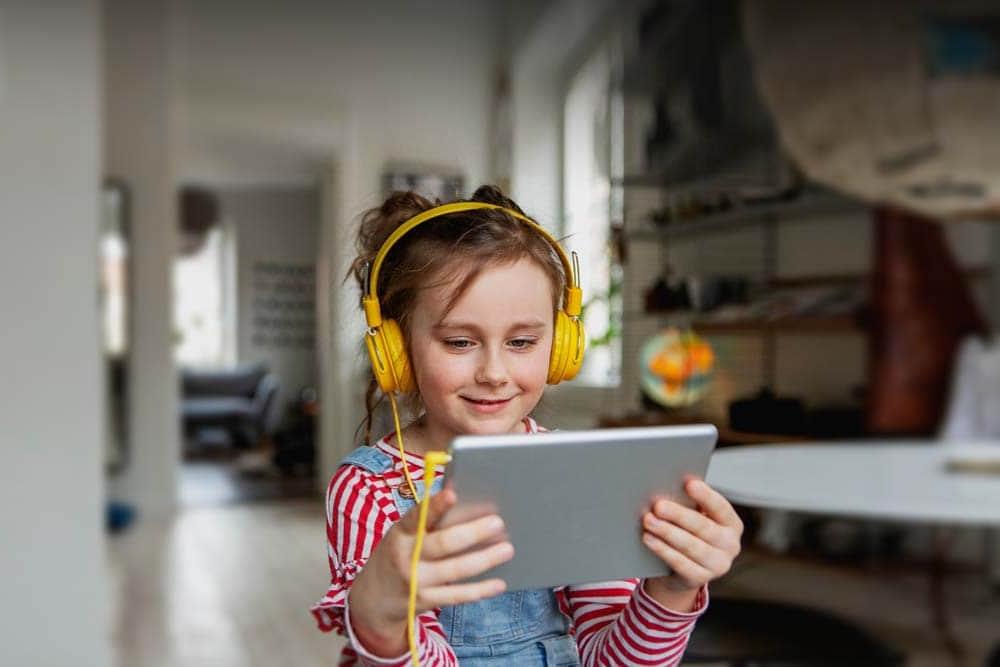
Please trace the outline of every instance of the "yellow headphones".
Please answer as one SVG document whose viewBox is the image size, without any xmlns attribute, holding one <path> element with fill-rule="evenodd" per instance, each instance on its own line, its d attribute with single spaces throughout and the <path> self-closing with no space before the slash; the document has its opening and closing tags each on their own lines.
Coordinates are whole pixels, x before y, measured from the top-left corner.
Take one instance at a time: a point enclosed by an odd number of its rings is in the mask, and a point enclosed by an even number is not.
<svg viewBox="0 0 1000 667">
<path fill-rule="evenodd" d="M 422 223 L 447 214 L 482 209 L 498 209 L 523 222 L 540 234 L 556 251 L 563 265 L 568 285 L 564 292 L 563 305 L 556 315 L 547 381 L 550 385 L 576 377 L 582 364 L 585 347 L 585 331 L 580 317 L 582 305 L 582 292 L 579 286 L 579 268 L 577 255 L 573 252 L 571 260 L 554 237 L 537 223 L 526 216 L 505 207 L 481 202 L 457 202 L 439 206 L 423 212 L 403 223 L 389 236 L 377 253 L 368 273 L 366 291 L 362 299 L 362 305 L 368 327 L 365 341 L 375 378 L 380 389 L 388 395 L 394 392 L 407 393 L 415 390 L 415 383 L 401 330 L 397 322 L 391 319 L 383 320 L 377 294 L 378 277 L 383 261 L 395 244 L 408 232 Z"/>
</svg>

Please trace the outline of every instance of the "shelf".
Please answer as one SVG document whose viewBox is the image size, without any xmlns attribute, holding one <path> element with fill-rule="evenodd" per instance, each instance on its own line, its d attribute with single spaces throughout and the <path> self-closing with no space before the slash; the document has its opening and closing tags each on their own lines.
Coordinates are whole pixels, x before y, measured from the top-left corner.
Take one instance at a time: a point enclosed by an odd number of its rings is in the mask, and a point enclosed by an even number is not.
<svg viewBox="0 0 1000 667">
<path fill-rule="evenodd" d="M 828 193 L 805 195 L 794 200 L 764 203 L 757 205 L 741 205 L 724 212 L 681 221 L 671 222 L 659 227 L 646 223 L 639 227 L 632 228 L 626 227 L 625 234 L 628 239 L 637 241 L 646 240 L 656 241 L 729 231 L 750 225 L 771 222 L 781 219 L 801 219 L 811 216 L 832 213 L 843 213 L 862 209 L 864 205 L 837 195 Z"/>
<path fill-rule="evenodd" d="M 606 416 L 598 418 L 599 428 L 620 428 L 642 426 L 671 425 L 683 425 L 697 423 L 711 423 L 712 420 L 694 415 L 680 416 L 675 417 L 666 413 L 640 413 L 620 417 Z M 773 434 L 738 431 L 730 428 L 726 425 L 715 423 L 719 435 L 718 440 L 719 446 L 736 445 L 801 443 L 813 441 L 812 437 L 804 435 L 797 435 Z"/>
<path fill-rule="evenodd" d="M 853 285 L 867 283 L 871 280 L 871 275 L 867 273 L 846 273 L 842 274 L 833 274 L 779 277 L 775 277 L 766 281 L 766 287 L 770 289 L 787 289 L 820 286 Z M 988 265 L 978 265 L 961 268 L 961 275 L 970 280 L 981 280 L 989 278 L 992 274 L 992 268 Z"/>
<path fill-rule="evenodd" d="M 814 287 L 838 286 L 843 285 L 847 286 L 867 283 L 871 276 L 867 273 L 844 273 L 842 274 L 802 275 L 803 276 L 772 277 L 765 282 L 765 286 L 769 289 L 789 289 Z"/>
<path fill-rule="evenodd" d="M 764 318 L 717 320 L 710 318 L 698 319 L 698 313 L 681 310 L 643 311 L 632 311 L 624 313 L 624 319 L 633 320 L 646 318 L 673 319 L 678 326 L 689 327 L 702 334 L 750 334 L 766 332 L 775 333 L 787 333 L 820 334 L 824 333 L 861 332 L 866 330 L 863 307 L 861 312 L 853 314 L 788 316 L 769 319 Z M 865 284 L 872 278 L 868 274 L 846 273 L 842 274 L 814 275 L 791 277 L 775 277 L 765 282 L 768 290 L 791 290 L 801 288 Z M 987 279 L 992 275 L 992 267 L 980 265 L 962 268 L 962 276 L 971 281 Z"/>
<path fill-rule="evenodd" d="M 864 328 L 855 315 L 837 315 L 833 316 L 811 316 L 783 318 L 771 320 L 704 321 L 694 320 L 690 326 L 697 332 L 703 334 L 752 334 L 764 332 L 775 333 L 791 333 L 814 334 L 853 332 L 862 333 Z"/>
<path fill-rule="evenodd" d="M 694 317 L 692 313 L 681 311 L 662 311 L 625 313 L 625 320 L 654 319 L 674 319 L 673 325 L 680 327 L 689 327 L 701 335 L 746 335 L 764 333 L 811 334 L 820 334 L 863 333 L 866 329 L 862 317 L 854 314 L 787 317 L 772 319 L 740 319 L 717 321 L 708 319 L 700 320 Z"/>
</svg>

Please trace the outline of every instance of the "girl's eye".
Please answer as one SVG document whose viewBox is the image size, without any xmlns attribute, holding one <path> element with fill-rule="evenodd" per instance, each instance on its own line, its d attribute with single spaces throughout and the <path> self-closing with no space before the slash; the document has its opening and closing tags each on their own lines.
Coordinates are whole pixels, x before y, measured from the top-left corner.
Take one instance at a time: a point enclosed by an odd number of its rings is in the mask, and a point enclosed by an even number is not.
<svg viewBox="0 0 1000 667">
<path fill-rule="evenodd" d="M 530 338 L 518 338 L 510 341 L 509 344 L 512 347 L 516 349 L 528 349 L 536 344 L 536 339 Z"/>
<path fill-rule="evenodd" d="M 472 346 L 473 342 L 467 339 L 449 339 L 444 341 L 444 343 L 447 347 L 458 350 L 466 349 Z"/>
</svg>

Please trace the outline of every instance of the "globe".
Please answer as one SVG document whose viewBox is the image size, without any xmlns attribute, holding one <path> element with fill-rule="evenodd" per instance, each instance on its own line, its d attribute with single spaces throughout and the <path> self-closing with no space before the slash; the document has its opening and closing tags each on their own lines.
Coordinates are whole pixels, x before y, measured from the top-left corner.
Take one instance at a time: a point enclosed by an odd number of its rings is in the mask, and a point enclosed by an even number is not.
<svg viewBox="0 0 1000 667">
<path fill-rule="evenodd" d="M 665 407 L 679 407 L 690 406 L 702 398 L 710 386 L 715 362 L 715 356 L 711 346 L 693 331 L 670 327 L 652 336 L 643 343 L 640 352 L 641 384 L 642 390 L 651 400 Z"/>
</svg>

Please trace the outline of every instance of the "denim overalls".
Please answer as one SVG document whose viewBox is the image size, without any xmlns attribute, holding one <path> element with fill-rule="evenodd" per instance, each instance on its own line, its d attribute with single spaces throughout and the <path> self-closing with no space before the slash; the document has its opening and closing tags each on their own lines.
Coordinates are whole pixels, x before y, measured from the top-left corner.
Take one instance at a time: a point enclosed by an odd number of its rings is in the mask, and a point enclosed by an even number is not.
<svg viewBox="0 0 1000 667">
<path fill-rule="evenodd" d="M 477 602 L 442 608 L 439 619 L 448 642 L 463 666 L 482 667 L 519 666 L 575 667 L 580 664 L 575 640 L 568 633 L 568 619 L 560 612 L 554 593 L 550 588 L 511 592 Z M 383 474 L 392 469 L 393 458 L 375 447 L 361 446 L 342 461 L 362 468 L 374 474 Z M 395 503 L 401 516 L 415 505 L 414 499 L 400 493 L 405 485 L 392 490 Z M 424 489 L 423 479 L 413 479 L 417 494 L 422 496 Z M 440 490 L 442 480 L 438 478 L 431 487 L 434 494 Z"/>
</svg>

